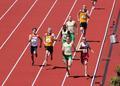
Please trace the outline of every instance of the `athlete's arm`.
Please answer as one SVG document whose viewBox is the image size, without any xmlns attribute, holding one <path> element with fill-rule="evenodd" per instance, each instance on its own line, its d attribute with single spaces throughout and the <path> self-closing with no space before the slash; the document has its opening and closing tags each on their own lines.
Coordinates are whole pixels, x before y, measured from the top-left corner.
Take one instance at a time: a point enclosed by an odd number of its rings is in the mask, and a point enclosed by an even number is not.
<svg viewBox="0 0 120 86">
<path fill-rule="evenodd" d="M 76 51 L 77 52 L 81 52 L 82 51 L 81 46 L 81 42 L 78 46 L 78 47 Z"/>
<path fill-rule="evenodd" d="M 89 45 L 88 43 L 88 48 L 93 54 L 94 52 L 94 51 Z"/>
<path fill-rule="evenodd" d="M 64 44 L 62 47 L 62 55 L 65 56 L 64 51 L 65 47 L 64 49 Z"/>
<path fill-rule="evenodd" d="M 31 42 L 31 33 L 29 36 L 29 42 Z"/>
<path fill-rule="evenodd" d="M 56 39 L 55 34 L 53 34 L 52 33 L 53 41 L 57 41 L 57 37 Z"/>
<path fill-rule="evenodd" d="M 80 16 L 80 12 L 82 11 L 79 11 L 77 15 L 77 19 L 79 22 Z"/>
<path fill-rule="evenodd" d="M 86 14 L 87 12 L 87 18 L 89 19 L 90 18 L 90 14 L 88 10 L 87 10 Z"/>
<path fill-rule="evenodd" d="M 62 32 L 61 30 L 59 42 L 62 38 Z"/>
<path fill-rule="evenodd" d="M 45 46 L 46 44 L 46 33 L 43 38 L 43 42 Z"/>
</svg>

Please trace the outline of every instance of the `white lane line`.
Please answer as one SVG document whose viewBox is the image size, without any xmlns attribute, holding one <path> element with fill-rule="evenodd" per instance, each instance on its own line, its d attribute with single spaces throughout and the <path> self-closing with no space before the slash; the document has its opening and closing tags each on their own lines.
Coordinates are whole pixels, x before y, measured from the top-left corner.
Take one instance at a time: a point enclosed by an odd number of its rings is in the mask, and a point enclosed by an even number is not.
<svg viewBox="0 0 120 86">
<path fill-rule="evenodd" d="M 18 59 L 14 65 L 5 79 L 2 84 L 2 86 L 4 86 L 6 82 L 16 67 L 19 62 L 23 56 L 28 47 L 29 47 L 30 43 L 28 43 L 26 47 L 25 47 L 23 51 L 20 55 Z M 59 0 L 56 0 L 53 4 L 52 6 L 46 15 L 42 22 L 38 28 L 37 33 L 41 27 L 49 15 L 53 8 L 57 2 Z"/>
<path fill-rule="evenodd" d="M 64 86 L 65 81 L 67 77 L 67 71 L 62 82 L 61 86 Z M 83 35 L 81 35 L 76 48 L 77 50 L 79 48 L 79 44 Z M 93 11 L 94 7 L 92 7 L 89 15 L 91 16 L 91 15 Z M 75 58 L 76 52 L 74 52 L 73 56 L 73 60 Z"/>
<path fill-rule="evenodd" d="M 63 24 L 65 24 L 73 9 L 77 2 L 77 0 L 75 0 L 75 1 L 68 14 Z M 40 74 L 43 68 L 43 66 L 39 69 L 39 70 L 32 84 L 32 86 L 34 86 L 36 81 Z M 58 39 L 59 36 L 62 29 L 62 26 L 56 38 Z M 43 63 L 41 64 L 44 65 L 45 65 L 45 62 L 46 58 Z M 54 42 L 53 46 L 54 46 L 56 42 Z"/>
<path fill-rule="evenodd" d="M 6 39 L 2 44 L 0 47 L 0 51 L 3 47 L 7 42 L 13 34 L 17 29 L 19 26 L 23 21 L 32 9 L 34 7 L 38 0 L 35 0 L 35 1 L 29 9 L 25 14 L 17 25 L 9 35 Z"/>
<path fill-rule="evenodd" d="M 94 82 L 95 78 L 98 68 L 101 56 L 103 48 L 106 38 L 109 27 L 109 25 L 113 12 L 115 5 L 115 4 L 117 0 L 114 0 L 111 11 L 109 17 L 106 27 L 106 29 L 103 40 L 101 46 L 100 50 L 97 61 L 94 71 L 93 77 L 91 81 L 91 85 L 89 86 L 94 86 Z"/>
<path fill-rule="evenodd" d="M 18 0 L 15 0 L 15 1 L 7 10 L 0 18 L 0 22 L 2 20 L 5 15 L 9 12 L 16 3 Z"/>
</svg>

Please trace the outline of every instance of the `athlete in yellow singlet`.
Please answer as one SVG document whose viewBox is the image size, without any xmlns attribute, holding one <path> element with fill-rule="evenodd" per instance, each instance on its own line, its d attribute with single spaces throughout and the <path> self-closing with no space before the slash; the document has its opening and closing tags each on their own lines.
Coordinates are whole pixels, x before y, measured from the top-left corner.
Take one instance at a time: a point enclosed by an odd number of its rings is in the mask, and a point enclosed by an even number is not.
<svg viewBox="0 0 120 86">
<path fill-rule="evenodd" d="M 48 32 L 46 33 L 45 34 L 44 39 L 44 43 L 46 51 L 45 58 L 47 63 L 48 57 L 49 53 L 51 57 L 51 61 L 53 58 L 53 44 L 55 40 L 56 42 L 56 39 L 54 33 L 52 33 L 52 29 L 50 28 L 48 28 Z"/>
<path fill-rule="evenodd" d="M 89 18 L 89 16 L 88 11 L 86 5 L 83 5 L 83 6 L 82 10 L 80 10 L 77 16 L 78 18 L 79 23 L 80 21 L 80 28 L 81 32 L 83 35 L 84 37 L 86 34 L 87 22 Z"/>
</svg>

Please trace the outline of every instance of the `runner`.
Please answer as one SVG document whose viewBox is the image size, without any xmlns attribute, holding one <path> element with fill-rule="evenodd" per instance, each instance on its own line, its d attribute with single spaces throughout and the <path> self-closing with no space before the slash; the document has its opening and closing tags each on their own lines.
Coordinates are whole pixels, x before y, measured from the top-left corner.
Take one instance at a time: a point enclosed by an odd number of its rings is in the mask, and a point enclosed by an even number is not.
<svg viewBox="0 0 120 86">
<path fill-rule="evenodd" d="M 72 60 L 72 48 L 71 50 L 73 43 L 74 42 L 70 41 L 70 37 L 68 36 L 67 35 L 66 41 L 63 45 L 62 47 L 62 51 L 64 58 L 66 66 L 66 68 L 68 76 L 70 76 L 70 72 L 69 71 L 71 66 Z"/>
<path fill-rule="evenodd" d="M 88 10 L 87 9 L 86 5 L 83 5 L 83 6 L 82 10 L 80 10 L 77 16 L 78 20 L 80 23 L 80 28 L 81 32 L 83 35 L 84 38 L 86 34 L 87 24 L 87 22 L 89 18 Z"/>
<path fill-rule="evenodd" d="M 62 44 L 66 42 L 66 39 L 68 32 L 66 25 L 63 25 L 63 27 L 61 32 L 60 41 L 62 37 Z"/>
<path fill-rule="evenodd" d="M 69 16 L 68 18 L 68 22 L 67 20 L 66 24 L 68 31 L 70 31 L 71 38 L 71 42 L 72 40 L 74 44 L 73 45 L 75 51 L 75 32 L 78 34 L 77 30 L 76 32 L 77 25 L 75 21 L 73 20 L 71 16 Z"/>
<path fill-rule="evenodd" d="M 51 57 L 51 60 L 53 60 L 53 44 L 55 40 L 56 42 L 56 39 L 54 33 L 52 33 L 52 30 L 49 26 L 47 33 L 45 33 L 44 42 L 45 47 L 46 51 L 45 56 L 46 62 L 47 64 L 49 53 Z"/>
<path fill-rule="evenodd" d="M 42 38 L 36 33 L 37 29 L 35 28 L 32 29 L 32 34 L 29 35 L 29 40 L 31 47 L 31 53 L 32 65 L 34 65 L 34 56 L 38 57 L 36 56 L 38 56 L 37 52 L 38 44 L 38 38 L 40 41 L 40 49 L 42 45 Z"/>
<path fill-rule="evenodd" d="M 95 5 L 97 1 L 98 0 L 91 0 L 92 4 L 92 6 L 96 6 Z"/>
<path fill-rule="evenodd" d="M 87 71 L 88 64 L 87 66 L 88 62 L 89 54 L 89 49 L 93 54 L 94 52 L 90 47 L 88 43 L 89 42 L 87 42 L 85 37 L 83 37 L 82 40 L 82 42 L 81 42 L 77 51 L 80 51 L 81 53 L 81 63 L 85 66 L 85 70 L 84 73 L 85 71 L 85 76 L 88 76 Z"/>
</svg>

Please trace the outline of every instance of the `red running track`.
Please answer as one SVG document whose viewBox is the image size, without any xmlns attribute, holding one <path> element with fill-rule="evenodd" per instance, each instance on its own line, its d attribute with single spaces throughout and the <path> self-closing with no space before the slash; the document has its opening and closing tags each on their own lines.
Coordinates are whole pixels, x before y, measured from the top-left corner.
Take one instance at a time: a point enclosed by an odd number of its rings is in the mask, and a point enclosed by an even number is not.
<svg viewBox="0 0 120 86">
<path fill-rule="evenodd" d="M 27 17 L 18 28 L 2 50 L 0 52 L 0 57 L 2 57 L 1 63 L 0 65 L 2 72 L 0 79 L 1 81 L 2 79 L 1 85 L 5 79 L 13 66 L 19 57 L 26 46 L 28 42 L 28 36 L 30 32 L 31 34 L 31 28 L 34 27 L 39 27 L 40 24 L 44 18 L 46 14 L 54 2 L 55 0 L 51 2 L 52 1 L 48 1 L 44 0 L 42 1 L 38 1 L 34 8 L 33 9 Z M 90 42 L 90 44 L 93 48 L 95 52 L 95 54 L 90 53 L 90 57 L 93 57 L 89 59 L 89 74 L 92 75 L 94 70 L 94 68 L 97 58 L 105 30 L 106 25 L 112 4 L 113 0 L 105 1 L 106 5 L 105 3 L 104 6 L 102 0 L 99 0 L 99 1 L 96 6 L 105 8 L 105 11 L 104 9 L 100 10 L 94 10 L 91 16 L 90 22 L 89 23 L 87 36 L 88 40 L 92 41 L 94 42 Z M 31 85 L 35 78 L 37 73 L 41 67 L 40 65 L 43 63 L 45 51 L 43 46 L 43 48 L 39 49 L 39 56 L 40 57 L 36 58 L 35 66 L 31 66 L 31 61 L 29 49 L 23 54 L 22 58 L 13 71 L 8 79 L 7 79 L 5 84 L 9 86 L 10 85 L 15 86 L 19 84 L 19 86 L 27 85 Z M 55 45 L 54 60 L 47 63 L 51 65 L 43 68 L 35 84 L 35 85 L 50 86 L 60 86 L 64 78 L 66 71 L 64 67 L 65 66 L 62 61 L 61 46 L 61 42 L 57 42 Z M 55 6 L 46 20 L 43 24 L 38 33 L 42 36 L 43 36 L 46 31 L 48 26 L 52 27 L 55 34 L 59 34 L 58 33 L 65 19 L 75 0 L 64 1 L 62 0 L 57 2 Z M 72 77 L 67 78 L 64 84 L 66 86 L 80 86 L 81 82 L 85 86 L 89 86 L 90 84 L 91 79 L 90 78 L 80 77 L 84 74 L 83 70 L 83 66 L 81 65 L 79 60 L 75 60 L 73 63 L 71 70 Z M 87 4 L 89 11 L 91 7 L 91 2 L 84 0 L 78 0 L 71 14 L 72 15 L 74 20 L 76 20 L 76 15 L 78 11 L 82 6 L 83 4 Z M 77 44 L 79 37 L 78 35 L 76 38 L 76 44 Z M 78 79 L 73 77 L 77 75 Z M 76 55 L 78 59 L 80 55 Z M 107 17 L 103 18 L 105 14 L 106 16 Z M 100 22 L 102 22 L 101 24 L 100 26 Z M 97 31 L 95 30 L 93 29 L 97 29 Z M 99 35 L 99 36 L 96 35 L 100 34 Z"/>
<path fill-rule="evenodd" d="M 16 30 L 13 36 L 12 36 L 6 45 L 0 52 L 0 57 L 2 57 L 2 60 L 0 61 L 1 65 L 0 63 L 1 69 L 2 71 L 1 72 L 2 74 L 0 78 L 1 82 L 0 83 L 2 83 L 5 79 L 13 66 L 21 54 L 28 42 L 28 36 L 31 32 L 31 29 L 34 27 L 38 27 L 41 23 L 43 20 L 45 16 L 51 7 L 54 1 L 50 2 L 52 1 L 50 1 L 46 3 L 46 1 L 45 0 L 43 1 L 38 1 L 37 3 L 30 14 L 29 14 L 25 20 L 20 26 L 17 31 Z M 27 61 L 27 63 L 30 63 L 29 67 L 30 66 L 31 68 L 31 62 L 32 61 Z M 29 57 L 30 57 L 30 55 L 26 57 L 29 58 L 31 60 Z M 29 53 L 28 51 L 27 55 Z M 42 8 L 47 8 L 45 9 Z M 13 44 L 14 42 L 14 46 Z"/>
<path fill-rule="evenodd" d="M 45 51 L 44 52 L 44 47 L 40 50 L 40 54 L 38 58 L 37 59 L 36 64 L 35 62 L 36 66 L 34 67 L 31 67 L 31 59 L 29 54 L 28 53 L 29 53 L 29 49 L 26 51 L 28 52 L 23 55 L 23 59 L 21 59 L 20 63 L 18 65 L 15 70 L 12 74 L 10 78 L 9 79 L 6 84 L 10 84 L 17 85 L 15 84 L 20 83 L 22 85 L 31 85 L 39 69 L 39 65 L 38 67 L 37 65 L 43 64 L 42 63 L 44 59 L 44 55 Z M 60 28 L 62 25 L 72 5 L 74 1 L 75 0 L 71 0 L 71 3 L 67 3 L 70 1 L 65 1 L 61 0 L 61 1 L 58 0 L 58 1 L 52 11 L 47 19 L 44 23 L 43 25 L 40 29 L 39 35 L 40 34 L 42 37 L 47 30 L 48 25 L 53 28 L 53 33 L 54 31 L 56 35 L 60 29 Z M 24 76 L 24 80 L 22 81 L 19 80 L 21 79 L 17 76 L 20 75 L 22 79 Z M 23 72 L 19 72 L 19 70 L 22 70 L 20 69 L 24 70 Z M 16 80 L 16 78 L 18 82 L 16 83 L 14 83 Z M 24 63 L 24 67 L 20 65 L 23 65 Z M 28 63 L 25 62 L 28 61 Z M 54 21 L 56 22 L 51 22 Z M 28 81 L 29 78 L 29 83 Z M 31 74 L 32 72 L 32 76 Z M 62 5 L 64 6 L 61 6 Z M 61 10 L 62 9 L 64 10 Z M 63 14 L 60 14 L 61 13 Z M 27 57 L 29 58 L 26 58 Z"/>
<path fill-rule="evenodd" d="M 1 21 L 0 24 L 1 29 L 0 30 L 1 33 L 0 40 L 1 38 L 0 43 L 0 48 L 4 42 L 14 29 L 23 17 L 30 7 L 34 2 L 35 1 L 29 0 L 24 0 L 26 1 L 22 0 L 19 0 L 14 6 L 5 16 Z"/>
<path fill-rule="evenodd" d="M 86 86 L 90 86 L 91 80 L 91 78 L 94 72 L 94 70 L 96 63 L 97 59 L 100 49 L 104 34 L 109 16 L 112 6 L 113 2 L 113 0 L 109 0 L 108 2 L 108 0 L 104 1 L 104 3 L 107 3 L 105 4 L 104 5 L 102 0 L 99 0 L 97 4 L 96 3 L 96 8 L 97 9 L 93 10 L 93 12 L 90 19 L 87 32 L 87 38 L 91 46 L 95 52 L 94 54 L 92 53 L 90 53 L 89 61 L 88 66 L 88 75 L 89 73 L 90 77 L 84 77 L 84 66 L 80 63 L 79 56 L 80 58 L 79 52 L 76 56 L 76 60 L 73 63 L 71 70 L 71 72 L 72 76 L 69 78 L 67 78 L 64 84 L 64 86 L 71 86 L 75 85 L 76 86 L 80 86 L 82 82 L 82 85 Z M 104 17 L 105 16 L 107 17 Z"/>
<path fill-rule="evenodd" d="M 107 59 L 108 57 L 109 48 L 110 44 L 110 35 L 113 31 L 113 28 L 110 28 L 112 25 L 114 19 L 116 23 L 117 23 L 119 11 L 120 9 L 120 4 L 119 6 L 120 2 L 119 0 L 117 0 L 116 3 L 113 13 L 110 23 L 109 28 L 107 35 L 107 38 L 104 45 L 103 50 L 101 57 L 101 59 L 98 71 L 97 70 L 97 75 L 103 76 L 104 70 L 107 60 L 109 60 L 108 70 L 107 70 L 105 82 L 104 86 L 109 86 L 110 85 L 110 81 L 113 76 L 116 76 L 115 70 L 118 64 L 119 66 L 120 62 L 119 60 L 118 60 L 120 56 L 119 51 L 120 50 L 119 46 L 120 44 L 118 43 L 113 45 L 112 51 L 110 59 Z M 95 81 L 96 86 L 99 86 L 101 84 L 103 77 L 98 77 L 100 78 L 96 78 Z M 120 25 L 119 22 L 120 24 L 120 20 L 119 18 L 117 32 L 116 33 L 118 37 L 118 41 L 120 37 L 119 33 L 120 33 L 119 29 Z"/>
<path fill-rule="evenodd" d="M 13 4 L 15 0 L 0 0 L 0 17 L 5 13 L 8 8 L 9 10 L 9 7 Z"/>
</svg>

